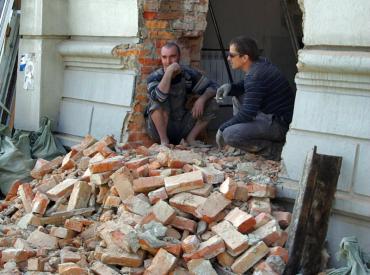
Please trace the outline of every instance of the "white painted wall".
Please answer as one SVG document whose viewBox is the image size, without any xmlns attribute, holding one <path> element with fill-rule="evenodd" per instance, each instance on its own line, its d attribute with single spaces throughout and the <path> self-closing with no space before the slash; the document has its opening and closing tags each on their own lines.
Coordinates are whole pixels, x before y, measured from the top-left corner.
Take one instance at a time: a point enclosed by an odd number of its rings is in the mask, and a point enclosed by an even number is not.
<svg viewBox="0 0 370 275">
<path fill-rule="evenodd" d="M 20 32 L 22 36 L 19 54 L 36 53 L 35 86 L 32 91 L 23 89 L 23 72 L 18 72 L 16 106 L 15 127 L 20 129 L 33 130 L 38 129 L 41 116 L 49 116 L 53 121 L 53 129 L 57 131 L 65 144 L 71 145 L 88 133 L 98 138 L 108 134 L 114 134 L 116 138 L 120 139 L 124 119 L 130 109 L 135 83 L 135 72 L 127 69 L 121 58 L 114 57 L 112 53 L 113 49 L 121 44 L 138 43 L 138 5 L 137 0 L 23 0 Z"/>
<path fill-rule="evenodd" d="M 304 10 L 304 36 L 305 48 L 299 52 L 298 71 L 295 80 L 297 87 L 294 115 L 287 137 L 287 141 L 282 154 L 284 168 L 283 177 L 295 181 L 300 179 L 306 154 L 316 145 L 318 153 L 342 156 L 343 160 L 334 207 L 337 214 L 331 217 L 328 238 L 331 255 L 335 255 L 341 239 L 346 236 L 353 235 L 357 236 L 363 249 L 370 250 L 367 244 L 370 213 L 370 108 L 370 52 L 363 47 L 370 47 L 370 22 L 368 18 L 370 11 L 370 1 L 357 1 L 333 0 L 300 1 Z M 284 187 L 294 189 L 293 185 Z M 292 193 L 284 191 L 290 197 Z M 336 264 L 334 257 L 331 262 Z"/>
</svg>

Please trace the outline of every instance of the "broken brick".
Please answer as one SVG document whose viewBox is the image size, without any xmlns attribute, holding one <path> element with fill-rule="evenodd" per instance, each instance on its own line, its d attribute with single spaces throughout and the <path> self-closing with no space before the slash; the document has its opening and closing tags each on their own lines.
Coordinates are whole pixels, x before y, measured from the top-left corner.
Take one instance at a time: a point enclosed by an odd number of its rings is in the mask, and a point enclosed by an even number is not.
<svg viewBox="0 0 370 275">
<path fill-rule="evenodd" d="M 251 182 L 250 181 L 247 185 L 248 192 L 250 196 L 256 197 L 267 198 L 265 197 L 271 198 L 275 198 L 276 194 L 276 187 L 269 184 L 262 184 Z"/>
<path fill-rule="evenodd" d="M 91 187 L 87 182 L 81 181 L 77 181 L 74 185 L 70 198 L 68 203 L 67 210 L 68 211 L 76 209 L 83 208 L 87 207 L 88 203 L 91 193 L 92 188 Z"/>
<path fill-rule="evenodd" d="M 290 212 L 278 211 L 274 211 L 273 213 L 272 211 L 272 216 L 278 221 L 279 225 L 282 229 L 284 229 L 288 227 L 290 223 L 292 218 L 292 214 Z"/>
<path fill-rule="evenodd" d="M 193 235 L 189 235 L 189 236 L 185 238 L 182 242 L 182 248 L 185 253 L 191 253 L 197 250 L 200 244 L 200 241 L 197 236 Z"/>
<path fill-rule="evenodd" d="M 117 170 L 123 166 L 124 164 L 124 157 L 122 156 L 115 156 L 117 157 L 108 158 L 99 162 L 94 163 L 90 164 L 89 168 L 92 173 L 101 173 L 109 171 L 113 171 Z"/>
<path fill-rule="evenodd" d="M 134 180 L 133 183 L 133 188 L 135 192 L 140 193 L 147 193 L 154 190 L 164 186 L 164 181 L 163 177 L 159 176 L 155 177 L 142 177 Z"/>
<path fill-rule="evenodd" d="M 29 213 L 32 211 L 32 201 L 34 196 L 32 190 L 32 188 L 29 183 L 23 183 L 23 184 L 19 186 L 18 192 L 19 194 L 25 210 L 28 214 Z"/>
<path fill-rule="evenodd" d="M 234 209 L 229 212 L 225 218 L 225 220 L 231 222 L 232 225 L 237 228 L 238 231 L 242 233 L 246 233 L 252 230 L 254 227 L 256 223 L 256 219 L 251 215 L 241 210 L 237 207 L 234 208 Z"/>
<path fill-rule="evenodd" d="M 239 232 L 227 221 L 221 221 L 223 222 L 217 224 L 212 227 L 212 231 L 218 235 L 224 240 L 227 250 L 232 256 L 236 256 L 240 254 L 248 248 L 248 238 L 244 235 Z"/>
<path fill-rule="evenodd" d="M 170 225 L 174 227 L 182 230 L 186 230 L 192 233 L 193 233 L 196 231 L 197 223 L 194 221 L 193 220 L 178 216 L 176 216 L 171 220 Z"/>
<path fill-rule="evenodd" d="M 225 198 L 221 193 L 217 192 L 213 192 L 206 200 L 204 203 L 197 208 L 196 213 L 205 221 L 209 223 L 215 221 L 217 217 L 222 211 L 226 207 L 231 203 L 231 201 Z"/>
<path fill-rule="evenodd" d="M 169 204 L 172 206 L 186 213 L 193 214 L 191 215 L 197 216 L 196 212 L 197 208 L 201 206 L 206 200 L 206 198 L 188 193 L 184 192 L 185 193 L 181 193 L 177 194 L 171 198 L 170 197 Z"/>
<path fill-rule="evenodd" d="M 175 210 L 164 201 L 160 200 L 153 206 L 152 211 L 158 221 L 165 225 L 167 225 L 176 215 L 176 214 Z"/>
<path fill-rule="evenodd" d="M 56 201 L 64 196 L 69 196 L 71 193 L 74 187 L 74 184 L 79 180 L 75 179 L 66 179 L 51 189 L 46 193 L 50 200 Z"/>
<path fill-rule="evenodd" d="M 195 251 L 191 253 L 187 253 L 183 254 L 183 257 L 185 261 L 189 261 L 193 259 L 210 259 L 215 257 L 219 254 L 225 251 L 225 244 L 221 237 L 220 238 L 217 234 L 206 241 L 201 243 L 200 242 L 199 248 Z"/>
<path fill-rule="evenodd" d="M 32 213 L 40 214 L 43 215 L 46 211 L 49 201 L 48 197 L 44 194 L 40 192 L 37 192 L 33 200 L 32 205 Z"/>
<path fill-rule="evenodd" d="M 134 170 L 144 165 L 149 163 L 149 159 L 148 157 L 144 157 L 144 158 L 133 159 L 129 161 L 126 162 L 125 165 L 128 168 L 132 170 Z"/>
<path fill-rule="evenodd" d="M 199 259 L 193 259 L 187 263 L 187 266 L 192 275 L 201 275 L 205 274 L 210 275 L 217 275 L 217 273 L 213 267 L 212 266 L 209 260 Z"/>
<path fill-rule="evenodd" d="M 151 274 L 155 275 L 160 274 L 167 274 L 174 268 L 177 258 L 163 249 L 159 249 L 159 250 L 153 259 L 149 267 L 145 270 L 144 275 L 148 275 Z"/>
<path fill-rule="evenodd" d="M 231 267 L 232 271 L 236 273 L 241 274 L 247 271 L 251 268 L 269 252 L 269 249 L 264 242 L 260 241 L 260 242 L 250 248 L 235 260 Z"/>
<path fill-rule="evenodd" d="M 202 174 L 200 171 L 193 171 L 195 172 L 191 172 L 164 178 L 165 186 L 168 195 L 174 195 L 174 194 L 186 191 L 203 187 L 204 184 Z"/>
<path fill-rule="evenodd" d="M 237 189 L 237 183 L 233 181 L 233 180 L 228 177 L 220 186 L 220 191 L 227 199 L 232 200 L 236 197 L 235 196 Z"/>
<path fill-rule="evenodd" d="M 160 200 L 164 200 L 168 199 L 168 196 L 165 187 L 161 187 L 161 188 L 154 190 L 148 193 L 148 197 L 151 204 L 155 204 L 156 202 Z"/>
</svg>

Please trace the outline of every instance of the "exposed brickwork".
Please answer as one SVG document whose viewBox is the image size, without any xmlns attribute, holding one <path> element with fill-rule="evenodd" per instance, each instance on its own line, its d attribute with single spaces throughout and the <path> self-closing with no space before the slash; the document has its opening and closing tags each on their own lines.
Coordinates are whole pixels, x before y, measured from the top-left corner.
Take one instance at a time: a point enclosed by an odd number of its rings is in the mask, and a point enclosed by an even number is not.
<svg viewBox="0 0 370 275">
<path fill-rule="evenodd" d="M 114 55 L 122 57 L 126 67 L 130 69 L 134 69 L 137 73 L 136 86 L 133 105 L 128 120 L 124 126 L 123 140 L 128 148 L 135 148 L 142 145 L 150 146 L 153 142 L 146 133 L 143 114 L 147 102 L 146 79 L 151 72 L 160 67 L 161 64 L 159 55 L 160 49 L 167 41 L 172 40 L 177 41 L 182 50 L 182 63 L 198 67 L 200 63 L 200 52 L 203 40 L 203 36 L 206 26 L 206 18 L 208 10 L 208 0 L 181 0 L 177 1 L 167 0 L 141 0 L 139 2 L 141 43 L 134 45 L 124 45 L 114 50 Z"/>
</svg>

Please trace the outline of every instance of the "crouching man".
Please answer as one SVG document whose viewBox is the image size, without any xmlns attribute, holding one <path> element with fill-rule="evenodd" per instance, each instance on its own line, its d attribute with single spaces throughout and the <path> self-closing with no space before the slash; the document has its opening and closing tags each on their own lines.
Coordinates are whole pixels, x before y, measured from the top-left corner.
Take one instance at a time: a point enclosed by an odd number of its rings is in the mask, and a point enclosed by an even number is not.
<svg viewBox="0 0 370 275">
<path fill-rule="evenodd" d="M 210 121 L 215 117 L 215 113 L 218 105 L 214 99 L 218 85 L 210 80 L 195 69 L 185 66 L 179 65 L 180 57 L 180 48 L 175 42 L 169 42 L 161 48 L 161 54 L 162 68 L 155 71 L 147 78 L 147 86 L 149 101 L 146 111 L 146 122 L 147 132 L 154 141 L 164 145 L 171 144 L 179 144 L 183 138 L 188 145 L 197 145 L 198 141 L 196 139 L 201 132 L 205 129 Z M 195 98 L 194 104 L 189 104 L 190 97 Z"/>
<path fill-rule="evenodd" d="M 245 72 L 245 76 L 243 80 L 235 84 L 224 84 L 217 91 L 216 100 L 220 100 L 227 96 L 232 96 L 234 116 L 220 126 L 216 135 L 216 141 L 220 148 L 225 144 L 253 153 L 259 154 L 268 159 L 279 160 L 287 131 L 292 118 L 295 94 L 291 89 L 287 80 L 277 67 L 275 66 L 266 59 L 259 56 L 259 51 L 256 43 L 253 39 L 243 36 L 234 39 L 230 42 L 228 59 L 233 69 L 240 69 Z"/>
</svg>

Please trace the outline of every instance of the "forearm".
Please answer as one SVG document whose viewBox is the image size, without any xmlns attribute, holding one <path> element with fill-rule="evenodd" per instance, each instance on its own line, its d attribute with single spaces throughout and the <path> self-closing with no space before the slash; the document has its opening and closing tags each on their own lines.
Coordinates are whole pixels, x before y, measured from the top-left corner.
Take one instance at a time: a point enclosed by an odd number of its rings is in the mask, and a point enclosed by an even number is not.
<svg viewBox="0 0 370 275">
<path fill-rule="evenodd" d="M 169 93 L 171 84 L 172 77 L 172 73 L 171 73 L 167 71 L 164 75 L 162 79 L 158 85 L 157 87 L 162 93 L 167 94 Z"/>
<path fill-rule="evenodd" d="M 203 100 L 205 102 L 212 98 L 214 98 L 216 94 L 216 91 L 214 89 L 210 88 L 208 88 L 199 98 Z"/>
</svg>

